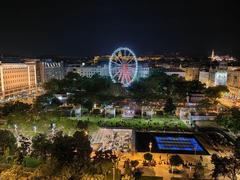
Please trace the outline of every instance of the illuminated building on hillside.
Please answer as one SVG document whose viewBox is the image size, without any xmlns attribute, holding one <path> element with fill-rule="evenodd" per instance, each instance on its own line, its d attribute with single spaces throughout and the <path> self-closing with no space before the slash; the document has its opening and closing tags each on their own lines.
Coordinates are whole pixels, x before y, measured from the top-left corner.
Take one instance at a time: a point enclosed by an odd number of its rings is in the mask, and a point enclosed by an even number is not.
<svg viewBox="0 0 240 180">
<path fill-rule="evenodd" d="M 219 66 L 218 67 L 214 69 L 211 67 L 209 70 L 209 86 L 211 86 L 226 85 L 227 83 L 227 63 L 223 62 L 220 62 Z"/>
<path fill-rule="evenodd" d="M 240 66 L 239 68 L 233 69 L 228 70 L 227 85 L 228 88 L 231 95 L 232 96 L 237 97 L 235 98 L 240 98 Z"/>
<path fill-rule="evenodd" d="M 28 61 L 24 63 L 1 63 L 0 61 L 0 81 L 1 79 L 0 88 L 0 95 L 1 99 L 6 98 L 4 97 L 14 96 L 25 93 L 30 94 L 36 92 L 37 83 L 36 72 L 36 63 L 33 61 Z"/>
<path fill-rule="evenodd" d="M 236 61 L 237 59 L 232 57 L 232 56 L 227 55 L 221 56 L 215 55 L 215 53 L 213 49 L 210 57 L 208 57 L 212 60 L 210 61 L 226 61 L 231 62 L 232 61 Z"/>
<path fill-rule="evenodd" d="M 200 71 L 199 74 L 199 81 L 204 84 L 206 84 L 206 86 L 209 86 L 209 72 L 207 71 Z"/>
<path fill-rule="evenodd" d="M 185 79 L 188 81 L 199 80 L 199 68 L 192 67 L 188 67 L 186 68 L 185 69 Z"/>
</svg>

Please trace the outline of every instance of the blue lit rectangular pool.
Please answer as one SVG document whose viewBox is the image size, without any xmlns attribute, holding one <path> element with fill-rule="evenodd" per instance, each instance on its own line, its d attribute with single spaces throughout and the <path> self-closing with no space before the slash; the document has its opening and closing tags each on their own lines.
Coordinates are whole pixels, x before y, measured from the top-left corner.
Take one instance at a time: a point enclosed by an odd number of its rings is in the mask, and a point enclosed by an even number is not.
<svg viewBox="0 0 240 180">
<path fill-rule="evenodd" d="M 135 137 L 136 143 L 136 150 L 139 152 L 149 152 L 149 145 L 150 141 L 152 143 L 152 147 L 151 152 L 168 153 L 190 154 L 205 155 L 209 154 L 206 150 L 197 139 L 193 134 L 183 134 L 165 133 L 145 132 L 136 132 Z"/>
</svg>

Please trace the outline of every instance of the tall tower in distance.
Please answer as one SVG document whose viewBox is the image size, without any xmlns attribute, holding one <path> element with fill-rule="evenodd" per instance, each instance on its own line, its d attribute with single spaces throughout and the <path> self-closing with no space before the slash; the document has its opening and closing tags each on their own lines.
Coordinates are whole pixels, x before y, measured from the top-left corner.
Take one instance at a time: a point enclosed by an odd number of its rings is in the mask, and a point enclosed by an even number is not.
<svg viewBox="0 0 240 180">
<path fill-rule="evenodd" d="M 215 60 L 215 53 L 213 48 L 210 58 L 212 62 L 213 61 Z"/>
</svg>

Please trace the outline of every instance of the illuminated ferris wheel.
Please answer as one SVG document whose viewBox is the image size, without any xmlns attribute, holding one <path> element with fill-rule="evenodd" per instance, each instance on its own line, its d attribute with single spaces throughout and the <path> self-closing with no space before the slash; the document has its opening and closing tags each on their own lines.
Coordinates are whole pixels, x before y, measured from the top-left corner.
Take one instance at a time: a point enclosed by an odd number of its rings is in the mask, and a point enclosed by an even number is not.
<svg viewBox="0 0 240 180">
<path fill-rule="evenodd" d="M 124 47 L 120 47 L 114 51 L 110 58 L 109 65 L 109 73 L 111 78 L 114 83 L 120 83 L 125 87 L 127 87 L 136 79 L 138 70 L 138 64 L 137 59 L 133 51 L 128 48 Z"/>
</svg>

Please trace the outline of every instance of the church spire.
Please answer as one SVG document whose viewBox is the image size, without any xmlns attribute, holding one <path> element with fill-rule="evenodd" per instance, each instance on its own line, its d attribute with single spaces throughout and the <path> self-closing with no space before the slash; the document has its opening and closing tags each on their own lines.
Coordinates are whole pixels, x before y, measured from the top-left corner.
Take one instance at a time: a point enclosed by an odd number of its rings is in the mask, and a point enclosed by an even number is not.
<svg viewBox="0 0 240 180">
<path fill-rule="evenodd" d="M 214 61 L 215 59 L 215 53 L 213 48 L 211 55 L 211 60 Z"/>
</svg>

